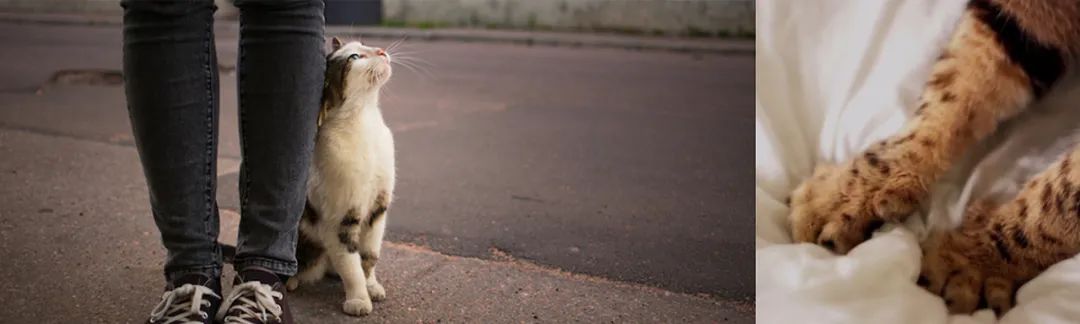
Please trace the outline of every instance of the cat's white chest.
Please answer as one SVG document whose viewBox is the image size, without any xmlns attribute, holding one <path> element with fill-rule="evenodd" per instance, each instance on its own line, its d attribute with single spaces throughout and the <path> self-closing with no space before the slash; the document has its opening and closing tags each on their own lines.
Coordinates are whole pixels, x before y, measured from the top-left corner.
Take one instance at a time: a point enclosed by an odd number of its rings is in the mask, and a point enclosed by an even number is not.
<svg viewBox="0 0 1080 324">
<path fill-rule="evenodd" d="M 320 207 L 322 211 L 332 217 L 343 214 L 350 209 L 368 210 L 380 193 L 392 194 L 394 181 L 394 154 L 392 134 L 379 115 L 350 122 L 326 124 L 320 131 L 317 144 L 309 188 L 309 199 Z"/>
</svg>

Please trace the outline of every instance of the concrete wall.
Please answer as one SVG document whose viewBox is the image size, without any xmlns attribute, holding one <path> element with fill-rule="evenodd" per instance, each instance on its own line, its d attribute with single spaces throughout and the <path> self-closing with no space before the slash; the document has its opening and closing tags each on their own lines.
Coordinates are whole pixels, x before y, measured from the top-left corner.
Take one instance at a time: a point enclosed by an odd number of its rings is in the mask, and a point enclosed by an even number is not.
<svg viewBox="0 0 1080 324">
<path fill-rule="evenodd" d="M 553 29 L 619 31 L 643 33 L 710 34 L 717 35 L 748 34 L 754 31 L 754 2 L 750 0 L 384 0 L 384 19 L 391 22 L 402 22 L 408 25 L 435 25 L 487 27 L 536 28 Z"/>
</svg>

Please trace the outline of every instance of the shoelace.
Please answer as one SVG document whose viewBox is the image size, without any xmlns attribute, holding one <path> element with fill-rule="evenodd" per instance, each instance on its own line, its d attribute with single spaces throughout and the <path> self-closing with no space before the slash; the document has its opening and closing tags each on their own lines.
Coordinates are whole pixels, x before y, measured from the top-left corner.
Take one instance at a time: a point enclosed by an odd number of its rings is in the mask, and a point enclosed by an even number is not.
<svg viewBox="0 0 1080 324">
<path fill-rule="evenodd" d="M 200 324 L 203 322 L 193 321 L 190 318 L 196 315 L 205 320 L 210 315 L 201 308 L 210 306 L 211 301 L 203 298 L 207 295 L 222 298 L 208 287 L 199 285 L 186 284 L 163 294 L 162 300 L 152 311 L 150 315 L 150 321 L 154 323 L 169 324 Z"/>
<path fill-rule="evenodd" d="M 268 322 L 271 318 L 279 319 L 283 312 L 282 308 L 274 299 L 283 299 L 283 294 L 272 290 L 271 286 L 255 281 L 251 281 L 235 286 L 221 307 L 217 315 L 218 320 L 228 324 L 258 324 L 252 321 Z M 226 316 L 232 309 L 240 310 L 237 314 Z"/>
</svg>

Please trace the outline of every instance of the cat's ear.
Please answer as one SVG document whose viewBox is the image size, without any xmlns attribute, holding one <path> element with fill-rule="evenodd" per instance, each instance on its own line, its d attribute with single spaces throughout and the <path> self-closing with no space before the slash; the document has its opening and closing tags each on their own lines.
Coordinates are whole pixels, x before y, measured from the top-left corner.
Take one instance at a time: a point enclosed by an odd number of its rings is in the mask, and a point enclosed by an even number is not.
<svg viewBox="0 0 1080 324">
<path fill-rule="evenodd" d="M 341 40 L 339 38 L 335 37 L 333 37 L 331 41 L 331 45 L 332 51 L 335 51 L 339 50 L 342 46 L 343 45 Z"/>
</svg>

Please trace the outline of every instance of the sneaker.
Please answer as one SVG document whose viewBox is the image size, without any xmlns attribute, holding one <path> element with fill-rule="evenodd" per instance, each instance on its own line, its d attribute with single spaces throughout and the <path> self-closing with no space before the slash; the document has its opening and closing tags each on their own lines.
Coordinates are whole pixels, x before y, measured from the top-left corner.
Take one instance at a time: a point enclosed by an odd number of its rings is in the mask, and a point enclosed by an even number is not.
<svg viewBox="0 0 1080 324">
<path fill-rule="evenodd" d="M 202 274 L 187 274 L 170 283 L 166 288 L 161 300 L 153 310 L 147 324 L 213 324 L 213 315 L 217 312 L 222 300 L 220 293 L 221 289 L 220 280 Z"/>
<path fill-rule="evenodd" d="M 260 268 L 246 269 L 239 273 L 234 281 L 234 286 L 217 314 L 217 319 L 221 322 L 227 324 L 294 324 L 291 313 L 286 301 L 285 286 L 282 280 L 275 274 Z"/>
</svg>

